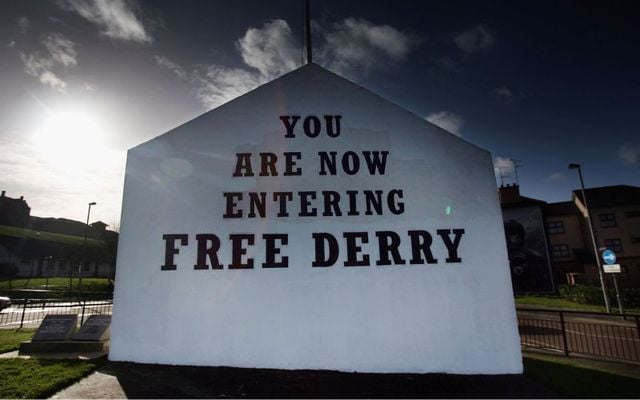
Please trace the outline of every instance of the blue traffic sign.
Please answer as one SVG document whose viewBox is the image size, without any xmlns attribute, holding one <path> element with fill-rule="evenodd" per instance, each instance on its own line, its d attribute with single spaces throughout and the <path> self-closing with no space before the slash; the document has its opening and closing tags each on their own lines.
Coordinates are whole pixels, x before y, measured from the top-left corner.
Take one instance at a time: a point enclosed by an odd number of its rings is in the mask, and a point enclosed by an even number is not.
<svg viewBox="0 0 640 400">
<path fill-rule="evenodd" d="M 602 257 L 605 263 L 611 265 L 611 264 L 615 264 L 616 260 L 616 256 L 614 252 L 608 249 L 604 251 L 603 250 Z"/>
</svg>

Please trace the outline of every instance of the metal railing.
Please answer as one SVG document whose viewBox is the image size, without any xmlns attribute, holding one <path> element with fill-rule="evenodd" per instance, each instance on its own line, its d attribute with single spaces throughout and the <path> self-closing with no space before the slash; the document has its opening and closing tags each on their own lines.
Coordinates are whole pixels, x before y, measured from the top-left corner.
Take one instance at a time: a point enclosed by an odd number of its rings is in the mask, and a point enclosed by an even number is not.
<svg viewBox="0 0 640 400">
<path fill-rule="evenodd" d="M 562 310 L 517 308 L 519 332 L 522 346 L 559 352 L 567 356 L 571 354 L 582 355 L 598 358 L 640 362 L 640 316 L 628 314 L 610 314 L 594 312 L 566 311 Z"/>
<path fill-rule="evenodd" d="M 51 299 L 30 299 L 14 300 L 12 306 L 0 312 L 0 328 L 11 328 L 38 327 L 46 315 L 53 314 L 79 314 L 81 326 L 90 315 L 96 314 L 107 315 L 112 315 L 112 300 L 89 300 L 85 298 L 81 300 Z"/>
</svg>

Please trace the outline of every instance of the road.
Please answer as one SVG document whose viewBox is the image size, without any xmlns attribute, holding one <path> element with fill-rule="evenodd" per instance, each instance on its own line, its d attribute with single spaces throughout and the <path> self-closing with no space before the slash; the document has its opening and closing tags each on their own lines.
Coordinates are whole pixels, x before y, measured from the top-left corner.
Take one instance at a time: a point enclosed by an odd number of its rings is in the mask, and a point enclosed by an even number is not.
<svg viewBox="0 0 640 400">
<path fill-rule="evenodd" d="M 620 317 L 599 316 L 586 314 L 563 313 L 563 322 L 558 312 L 536 312 L 525 310 L 518 310 L 518 322 L 522 346 L 565 352 L 565 340 L 566 342 L 566 350 L 570 353 L 589 355 L 599 357 L 631 361 L 640 361 L 640 330 L 635 319 L 624 320 Z M 563 324 L 565 334 L 563 335 Z"/>
</svg>

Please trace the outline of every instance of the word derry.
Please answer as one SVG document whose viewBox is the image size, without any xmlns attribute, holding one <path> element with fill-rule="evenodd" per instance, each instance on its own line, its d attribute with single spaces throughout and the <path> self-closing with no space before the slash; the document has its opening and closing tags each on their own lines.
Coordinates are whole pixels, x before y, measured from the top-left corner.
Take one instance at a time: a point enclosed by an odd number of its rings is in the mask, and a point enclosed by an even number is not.
<svg viewBox="0 0 640 400">
<path fill-rule="evenodd" d="M 353 179 L 346 184 L 343 177 L 361 174 L 384 177 L 388 170 L 389 150 L 313 151 L 309 156 L 318 158 L 317 171 L 305 172 L 299 164 L 305 154 L 298 152 L 283 152 L 237 153 L 231 178 L 239 179 L 278 179 L 275 192 L 221 192 L 224 205 L 223 220 L 307 217 L 344 219 L 356 216 L 371 218 L 387 214 L 400 215 L 405 212 L 404 190 L 400 188 L 385 190 L 374 188 L 353 191 Z M 230 269 L 252 269 L 254 259 L 247 256 L 250 247 L 254 245 L 258 235 L 248 232 L 228 234 L 232 251 L 221 251 L 220 237 L 228 236 L 209 233 L 196 234 L 197 258 L 194 269 L 223 269 L 224 264 Z M 410 246 L 401 246 L 401 236 L 392 230 L 375 231 L 377 254 L 376 265 L 392 265 L 411 264 L 433 264 L 438 262 L 431 252 L 433 237 L 427 230 L 407 230 Z M 338 238 L 344 239 L 346 251 L 342 259 L 345 266 L 367 266 L 371 264 L 369 255 L 363 252 L 362 245 L 369 242 L 369 232 L 348 232 L 338 235 L 317 231 L 310 235 L 309 247 L 315 251 L 311 267 L 326 267 L 334 265 L 340 257 Z M 278 117 L 284 126 L 284 138 L 288 140 L 312 140 L 322 135 L 336 140 L 341 134 L 342 115 L 306 116 L 287 115 Z M 295 225 L 290 232 L 274 234 L 261 232 L 265 250 L 263 268 L 288 268 L 289 258 L 280 253 L 288 243 L 289 233 L 298 234 Z M 312 187 L 296 191 L 286 191 L 288 177 L 294 177 L 317 172 L 317 180 L 341 179 L 337 190 L 326 190 L 326 181 L 321 182 L 324 190 L 317 191 Z M 448 254 L 446 263 L 461 263 L 458 251 L 465 229 L 437 229 L 436 232 Z M 188 234 L 165 234 L 165 261 L 160 270 L 175 270 L 174 256 L 179 253 L 179 247 L 188 245 Z M 230 254 L 230 260 L 220 260 L 219 254 Z M 402 255 L 400 249 L 410 249 L 410 255 Z"/>
</svg>

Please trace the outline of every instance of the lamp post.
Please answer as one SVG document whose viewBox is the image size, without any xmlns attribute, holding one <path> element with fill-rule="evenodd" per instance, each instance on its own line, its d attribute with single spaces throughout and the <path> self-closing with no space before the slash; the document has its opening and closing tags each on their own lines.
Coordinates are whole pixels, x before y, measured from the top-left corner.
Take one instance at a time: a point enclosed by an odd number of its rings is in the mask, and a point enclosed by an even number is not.
<svg viewBox="0 0 640 400">
<path fill-rule="evenodd" d="M 601 263 L 592 223 L 589 210 L 585 192 L 583 178 L 581 172 L 580 164 L 571 163 L 568 167 L 570 169 L 577 169 L 579 177 L 581 188 L 582 198 L 586 212 L 587 225 L 588 225 L 592 242 L 592 245 L 599 275 L 600 282 L 606 308 L 607 313 L 610 313 L 610 306 Z"/>
<path fill-rule="evenodd" d="M 81 272 L 84 267 L 85 267 L 86 263 L 86 246 L 88 230 L 91 207 L 91 206 L 96 205 L 96 202 L 91 202 L 88 204 L 88 208 L 87 221 L 85 227 L 84 233 L 83 248 L 83 261 L 81 265 L 78 270 L 79 280 L 79 290 L 82 290 L 82 277 Z"/>
</svg>

